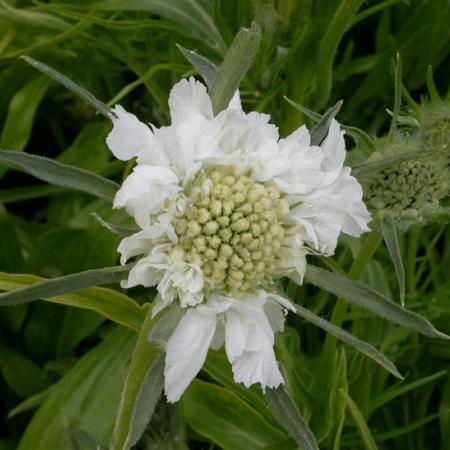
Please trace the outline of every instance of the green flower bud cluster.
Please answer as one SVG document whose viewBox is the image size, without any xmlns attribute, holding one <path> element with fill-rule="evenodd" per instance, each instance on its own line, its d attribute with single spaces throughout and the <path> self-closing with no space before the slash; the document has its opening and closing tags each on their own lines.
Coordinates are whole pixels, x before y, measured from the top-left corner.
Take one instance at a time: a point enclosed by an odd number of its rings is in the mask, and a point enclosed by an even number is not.
<svg viewBox="0 0 450 450">
<path fill-rule="evenodd" d="M 424 222 L 427 216 L 439 211 L 439 201 L 448 193 L 450 180 L 449 172 L 446 163 L 446 158 L 434 155 L 434 157 L 403 161 L 380 171 L 370 180 L 365 189 L 366 203 L 375 210 L 380 218 L 389 215 L 396 217 L 401 229 L 407 229 L 411 224 Z M 414 144 L 410 141 L 402 143 L 405 151 L 415 150 L 409 147 Z M 393 145 L 396 152 L 401 151 L 402 144 Z"/>
<path fill-rule="evenodd" d="M 281 221 L 289 211 L 289 205 L 281 197 L 279 190 L 272 184 L 255 183 L 248 175 L 237 175 L 232 168 L 219 166 L 209 170 L 200 172 L 185 192 L 190 202 L 184 216 L 176 220 L 175 230 L 180 240 L 176 250 L 177 258 L 200 266 L 211 289 L 218 289 L 238 298 L 260 286 L 271 282 L 277 253 L 281 247 L 285 232 Z"/>
</svg>

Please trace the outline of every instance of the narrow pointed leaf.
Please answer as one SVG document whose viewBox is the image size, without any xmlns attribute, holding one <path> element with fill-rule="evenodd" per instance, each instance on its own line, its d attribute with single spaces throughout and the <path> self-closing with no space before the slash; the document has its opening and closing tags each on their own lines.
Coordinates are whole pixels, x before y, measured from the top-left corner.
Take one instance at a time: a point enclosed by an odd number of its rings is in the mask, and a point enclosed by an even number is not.
<svg viewBox="0 0 450 450">
<path fill-rule="evenodd" d="M 26 153 L 0 149 L 0 162 L 9 166 L 23 171 L 37 178 L 57 186 L 74 189 L 94 195 L 102 199 L 112 202 L 119 187 L 116 183 L 98 175 L 83 169 L 68 165 L 43 157 Z"/>
<path fill-rule="evenodd" d="M 67 77 L 49 66 L 30 57 L 26 56 L 19 57 L 35 68 L 61 84 L 71 91 L 107 118 L 111 119 L 111 109 L 85 89 L 78 85 Z"/>
<path fill-rule="evenodd" d="M 333 77 L 333 65 L 338 46 L 345 32 L 346 32 L 364 0 L 340 0 L 334 8 L 334 13 L 325 32 L 321 38 L 320 44 L 317 55 L 316 69 L 317 79 L 316 91 L 318 99 L 317 103 L 321 105 L 325 104 L 331 93 Z"/>
<path fill-rule="evenodd" d="M 316 123 L 321 119 L 321 115 L 294 101 L 285 96 L 284 99 L 292 106 L 304 114 Z"/>
<path fill-rule="evenodd" d="M 0 294 L 0 306 L 14 305 L 26 303 L 34 300 L 57 296 L 73 292 L 88 287 L 119 282 L 125 278 L 131 267 L 129 266 L 116 266 L 99 269 L 95 269 L 46 280 L 35 284 L 17 289 L 10 292 L 5 292 Z"/>
<path fill-rule="evenodd" d="M 215 115 L 226 108 L 231 100 L 234 94 L 239 87 L 240 82 L 250 67 L 255 57 L 260 45 L 261 37 L 260 27 L 254 22 L 250 29 L 242 28 L 235 37 L 224 58 L 223 62 L 218 69 L 209 93 L 212 100 L 213 110 Z"/>
<path fill-rule="evenodd" d="M 8 413 L 7 418 L 10 419 L 21 413 L 35 409 L 40 406 L 49 395 L 51 391 L 51 387 L 45 390 L 33 395 L 33 396 L 27 398 L 16 406 Z"/>
<path fill-rule="evenodd" d="M 127 327 L 135 331 L 140 331 L 145 314 L 143 308 L 132 299 L 116 291 L 110 289 L 98 287 L 94 287 L 67 294 L 48 297 L 43 297 L 42 299 L 49 302 L 91 310 L 114 322 Z M 32 287 L 43 283 L 45 279 L 32 275 L 0 273 L 0 290 L 17 292 L 20 288 Z M 0 305 L 2 305 L 2 300 L 0 300 Z"/>
<path fill-rule="evenodd" d="M 114 430 L 111 450 L 128 450 L 138 441 L 150 421 L 158 401 L 161 395 L 164 382 L 164 355 L 161 349 L 149 341 L 149 333 L 155 322 L 152 318 L 152 313 L 149 307 L 137 342 L 132 354 L 130 366 L 122 393 L 121 400 Z"/>
<path fill-rule="evenodd" d="M 401 88 L 402 68 L 400 55 L 397 52 L 396 59 L 396 63 L 394 67 L 394 105 L 390 127 L 388 137 L 388 142 L 393 138 L 398 126 L 398 118 L 400 113 L 401 99 Z"/>
<path fill-rule="evenodd" d="M 397 277 L 399 288 L 401 306 L 404 306 L 405 294 L 405 274 L 400 249 L 398 239 L 396 224 L 392 216 L 389 216 L 382 221 L 381 226 L 384 239 L 390 256 L 394 266 Z"/>
<path fill-rule="evenodd" d="M 336 115 L 342 107 L 343 101 L 339 100 L 334 106 L 330 108 L 322 115 L 320 119 L 316 124 L 311 130 L 311 145 L 320 145 L 325 138 L 328 132 L 330 124 L 332 120 Z"/>
<path fill-rule="evenodd" d="M 428 66 L 427 68 L 426 77 L 426 82 L 431 101 L 438 103 L 441 101 L 433 76 L 433 70 L 432 66 Z"/>
<path fill-rule="evenodd" d="M 267 402 L 272 412 L 282 426 L 297 443 L 304 450 L 318 450 L 319 448 L 313 434 L 305 420 L 301 414 L 293 400 L 283 386 L 273 389 L 266 389 L 265 396 Z"/>
<path fill-rule="evenodd" d="M 407 327 L 424 335 L 435 338 L 450 339 L 450 336 L 440 332 L 427 320 L 419 315 L 403 308 L 375 290 L 359 282 L 350 279 L 342 275 L 324 270 L 318 267 L 312 265 L 308 265 L 305 276 L 305 281 L 329 292 L 335 295 L 346 299 L 357 306 L 364 308 L 394 323 Z"/>
<path fill-rule="evenodd" d="M 372 150 L 374 149 L 374 145 L 373 141 L 367 133 L 360 129 L 355 127 L 345 125 L 341 125 L 344 130 L 351 136 L 356 143 L 360 143 L 364 146 Z M 321 120 L 322 116 L 319 114 L 290 99 L 285 96 L 284 99 L 292 106 L 300 111 L 309 118 L 316 124 Z M 334 108 L 338 105 L 342 106 L 342 103 L 339 105 L 339 102 Z M 325 128 L 325 131 L 328 131 L 328 128 Z M 329 128 L 329 121 L 328 126 Z"/>
<path fill-rule="evenodd" d="M 178 49 L 198 72 L 202 77 L 206 83 L 208 87 L 212 86 L 217 73 L 217 66 L 205 57 L 195 52 L 196 51 L 189 50 L 177 44 Z"/>
<path fill-rule="evenodd" d="M 10 103 L 8 109 L 8 113 L 0 137 L 0 146 L 10 148 L 16 150 L 23 150 L 27 143 L 31 134 L 37 110 L 49 87 L 53 82 L 46 77 L 40 76 L 27 84 L 15 94 Z"/>
<path fill-rule="evenodd" d="M 339 392 L 346 402 L 349 410 L 352 416 L 358 430 L 360 434 L 366 450 L 379 450 L 371 434 L 368 426 L 364 419 L 363 415 L 356 404 L 346 391 L 340 388 Z"/>
<path fill-rule="evenodd" d="M 408 392 L 415 390 L 421 386 L 435 381 L 443 376 L 447 375 L 447 370 L 442 370 L 426 377 L 421 378 L 410 383 L 398 386 L 393 387 L 386 390 L 373 400 L 373 402 L 370 407 L 371 413 L 385 404 L 402 395 Z"/>
<path fill-rule="evenodd" d="M 350 345 L 379 364 L 395 376 L 402 379 L 403 378 L 393 363 L 384 355 L 369 343 L 363 341 L 344 330 L 325 320 L 299 305 L 295 305 L 297 313 L 306 320 L 310 322 L 349 345 Z"/>
<path fill-rule="evenodd" d="M 135 229 L 117 226 L 106 221 L 96 213 L 94 211 L 91 215 L 98 223 L 113 233 L 118 235 L 121 236 L 129 236 L 139 231 L 137 228 Z"/>
</svg>

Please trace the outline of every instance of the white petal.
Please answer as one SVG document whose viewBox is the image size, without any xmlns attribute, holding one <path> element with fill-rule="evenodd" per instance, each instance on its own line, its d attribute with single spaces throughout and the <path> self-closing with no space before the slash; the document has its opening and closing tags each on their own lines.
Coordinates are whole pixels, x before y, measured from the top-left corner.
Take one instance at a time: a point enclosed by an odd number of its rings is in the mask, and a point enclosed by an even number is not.
<svg viewBox="0 0 450 450">
<path fill-rule="evenodd" d="M 235 381 L 243 383 L 247 387 L 259 382 L 264 392 L 266 387 L 275 388 L 284 383 L 284 381 L 278 366 L 274 351 L 271 345 L 266 344 L 257 352 L 245 352 L 234 360 L 232 367 Z"/>
<path fill-rule="evenodd" d="M 201 270 L 197 265 L 184 262 L 176 262 L 167 269 L 157 288 L 163 300 L 170 302 L 178 295 L 182 307 L 195 306 L 203 301 L 203 293 L 204 283 L 203 274 Z"/>
<path fill-rule="evenodd" d="M 125 264 L 127 260 L 134 256 L 150 252 L 153 246 L 153 239 L 149 235 L 147 231 L 141 231 L 123 239 L 119 244 L 118 251 L 121 255 L 121 264 Z"/>
<path fill-rule="evenodd" d="M 242 111 L 242 107 L 241 103 L 239 90 L 236 90 L 227 108 L 228 109 L 230 109 L 238 111 Z"/>
<path fill-rule="evenodd" d="M 194 308 L 188 310 L 186 314 L 181 320 L 166 346 L 165 391 L 168 402 L 176 402 L 190 383 L 201 369 L 206 358 L 207 352 L 215 332 L 216 326 L 216 317 L 213 315 L 204 315 Z"/>
<path fill-rule="evenodd" d="M 328 255 L 333 254 L 336 246 L 339 235 L 342 232 L 356 237 L 369 230 L 368 223 L 371 219 L 370 214 L 362 200 L 362 189 L 356 179 L 350 175 L 349 167 L 344 167 L 333 183 L 321 187 L 303 196 L 299 196 L 300 205 L 290 212 L 290 215 L 296 219 L 298 223 L 304 225 L 305 234 L 302 236 L 305 241 L 321 252 Z"/>
<path fill-rule="evenodd" d="M 329 179 L 328 183 L 333 182 L 339 174 L 343 166 L 346 153 L 345 148 L 344 131 L 341 131 L 339 123 L 333 119 L 330 124 L 329 130 L 327 136 L 321 145 L 325 157 L 322 166 L 323 171 L 326 173 L 326 177 Z"/>
<path fill-rule="evenodd" d="M 170 93 L 169 100 L 170 111 L 173 124 L 191 120 L 193 115 L 199 114 L 208 120 L 213 118 L 212 106 L 211 101 L 204 85 L 192 77 L 187 80 L 183 79 L 173 87 Z"/>
<path fill-rule="evenodd" d="M 151 224 L 151 215 L 163 212 L 168 200 L 174 198 L 181 188 L 178 184 L 178 177 L 171 169 L 164 167 L 137 165 L 129 176 L 125 180 L 116 195 L 114 201 L 114 208 L 120 208 L 125 207 L 128 213 L 133 216 L 137 224 L 144 229 L 148 228 Z"/>
<path fill-rule="evenodd" d="M 154 286 L 160 281 L 168 267 L 168 255 L 164 252 L 168 249 L 169 245 L 162 245 L 154 248 L 149 256 L 139 259 L 137 263 L 132 268 L 129 273 L 127 281 L 121 283 L 122 288 L 128 288 L 140 285 L 147 287 Z"/>
<path fill-rule="evenodd" d="M 116 158 L 123 160 L 128 160 L 137 155 L 145 151 L 150 151 L 153 141 L 153 134 L 149 127 L 140 121 L 133 114 L 126 112 L 122 106 L 118 105 L 112 110 L 111 119 L 113 123 L 113 128 L 107 137 L 106 141 L 108 146 Z"/>
<path fill-rule="evenodd" d="M 304 124 L 288 136 L 286 138 L 280 139 L 279 143 L 281 150 L 288 149 L 293 149 L 297 150 L 297 151 L 310 146 L 310 135 L 307 128 Z"/>
<path fill-rule="evenodd" d="M 265 294 L 262 290 L 258 295 L 249 295 L 234 303 L 225 314 L 226 319 L 225 334 L 225 347 L 228 358 L 231 362 L 235 381 L 241 382 L 247 387 L 259 382 L 262 388 L 269 387 L 276 387 L 283 382 L 273 348 L 274 340 L 274 333 L 264 310 Z"/>
<path fill-rule="evenodd" d="M 302 284 L 304 275 L 306 270 L 306 256 L 309 252 L 308 248 L 304 245 L 301 232 L 302 228 L 298 226 L 296 233 L 289 237 L 283 240 L 283 245 L 278 254 L 277 275 L 282 276 L 288 276 L 299 284 Z M 293 234 L 295 229 L 292 229 Z"/>
</svg>

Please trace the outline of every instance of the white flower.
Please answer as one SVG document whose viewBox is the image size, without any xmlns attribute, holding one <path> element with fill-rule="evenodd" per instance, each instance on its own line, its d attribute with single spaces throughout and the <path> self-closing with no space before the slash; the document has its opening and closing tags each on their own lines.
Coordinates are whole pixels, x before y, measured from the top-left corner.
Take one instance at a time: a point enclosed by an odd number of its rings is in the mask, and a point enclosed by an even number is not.
<svg viewBox="0 0 450 450">
<path fill-rule="evenodd" d="M 274 334 L 284 328 L 285 311 L 293 308 L 291 302 L 273 293 L 274 280 L 286 276 L 301 284 L 306 266 L 306 257 L 309 252 L 333 254 L 340 233 L 358 236 L 366 230 L 370 217 L 362 200 L 362 189 L 344 165 L 345 143 L 338 122 L 332 121 L 327 137 L 320 146 L 311 146 L 308 129 L 303 126 L 284 139 L 279 139 L 278 131 L 265 114 L 243 112 L 237 92 L 228 108 L 215 116 L 205 86 L 191 78 L 174 85 L 169 100 L 172 125 L 160 128 L 147 126 L 120 107 L 114 108 L 113 129 L 107 140 L 112 152 L 120 159 L 136 158 L 137 164 L 116 195 L 114 207 L 125 208 L 142 230 L 123 240 L 119 247 L 122 265 L 130 258 L 139 257 L 122 286 L 156 286 L 158 294 L 153 304 L 153 315 L 175 301 L 187 311 L 166 345 L 165 393 L 169 401 L 176 401 L 203 366 L 209 347 L 216 349 L 224 344 L 236 381 L 248 386 L 259 382 L 262 387 L 277 387 L 283 380 L 274 352 Z"/>
</svg>

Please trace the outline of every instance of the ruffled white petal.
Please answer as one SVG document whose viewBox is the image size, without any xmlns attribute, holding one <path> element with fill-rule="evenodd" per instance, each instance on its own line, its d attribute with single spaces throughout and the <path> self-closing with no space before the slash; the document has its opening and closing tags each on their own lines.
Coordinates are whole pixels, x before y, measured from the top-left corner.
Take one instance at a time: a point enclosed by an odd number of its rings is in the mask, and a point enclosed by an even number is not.
<svg viewBox="0 0 450 450">
<path fill-rule="evenodd" d="M 176 262 L 167 269 L 157 288 L 161 297 L 166 304 L 171 303 L 177 295 L 182 307 L 195 306 L 203 301 L 203 296 L 204 280 L 202 271 L 197 265 L 184 262 Z"/>
<path fill-rule="evenodd" d="M 173 124 L 176 124 L 188 121 L 193 117 L 200 115 L 204 118 L 209 120 L 213 118 L 212 106 L 211 101 L 204 85 L 191 77 L 189 80 L 183 79 L 179 83 L 175 84 L 170 93 L 169 102 L 170 112 Z"/>
<path fill-rule="evenodd" d="M 116 158 L 123 160 L 128 160 L 144 152 L 150 152 L 152 148 L 154 140 L 153 133 L 147 125 L 139 121 L 136 116 L 124 110 L 122 106 L 118 105 L 112 110 L 111 119 L 113 123 L 113 128 L 107 137 L 106 141 L 108 146 Z"/>
<path fill-rule="evenodd" d="M 236 90 L 236 91 L 231 100 L 227 108 L 228 109 L 239 111 L 242 111 L 242 107 L 241 102 L 239 90 Z"/>
<path fill-rule="evenodd" d="M 362 189 L 356 179 L 350 175 L 350 169 L 345 167 L 332 184 L 321 187 L 306 195 L 298 197 L 301 204 L 290 213 L 303 227 L 302 238 L 317 250 L 327 255 L 333 254 L 336 247 L 338 238 L 341 232 L 357 237 L 369 230 L 368 224 L 371 218 L 370 214 L 362 200 Z"/>
<path fill-rule="evenodd" d="M 264 310 L 265 299 L 261 292 L 259 296 L 248 295 L 242 299 L 234 303 L 226 313 L 225 336 L 225 347 L 228 358 L 231 362 L 235 381 L 243 383 L 247 387 L 259 382 L 263 390 L 267 387 L 274 388 L 280 385 L 283 381 L 273 349 L 274 341 L 274 332 Z"/>
<path fill-rule="evenodd" d="M 332 119 L 327 136 L 321 145 L 324 156 L 324 160 L 322 164 L 322 169 L 325 174 L 326 181 L 323 183 L 328 184 L 334 182 L 339 175 L 344 163 L 346 153 L 345 148 L 344 131 L 341 130 L 338 122 L 334 119 Z"/>
<path fill-rule="evenodd" d="M 166 214 L 164 214 L 158 217 L 158 222 L 148 227 L 147 229 L 134 234 L 123 239 L 119 245 L 118 252 L 121 253 L 121 264 L 125 264 L 128 259 L 138 255 L 148 253 L 159 243 L 169 240 L 173 243 L 178 243 L 178 238 L 173 227 L 173 216 Z"/>
<path fill-rule="evenodd" d="M 165 209 L 167 201 L 174 198 L 181 188 L 178 184 L 179 180 L 176 174 L 171 170 L 165 167 L 137 165 L 134 169 L 132 174 L 127 177 L 119 190 L 116 194 L 114 201 L 114 208 L 121 208 L 125 207 L 128 213 L 133 216 L 137 224 L 143 229 L 147 229 L 151 224 L 151 215 L 160 215 Z"/>
<path fill-rule="evenodd" d="M 308 250 L 305 246 L 301 236 L 298 232 L 288 237 L 283 240 L 283 245 L 278 253 L 277 270 L 276 275 L 280 277 L 287 276 L 294 280 L 298 284 L 302 284 L 304 275 L 306 270 L 306 255 L 308 254 Z"/>
<path fill-rule="evenodd" d="M 176 329 L 167 343 L 166 348 L 165 385 L 165 391 L 168 402 L 176 402 L 190 383 L 195 377 L 202 367 L 206 358 L 207 352 L 215 333 L 216 325 L 216 315 L 202 314 L 198 309 L 194 308 L 188 310 L 186 314 L 181 320 Z"/>
<path fill-rule="evenodd" d="M 169 260 L 167 252 L 169 249 L 169 245 L 165 244 L 154 247 L 149 255 L 138 260 L 138 261 L 132 268 L 129 273 L 127 280 L 122 282 L 121 285 L 124 288 L 129 288 L 140 285 L 148 287 L 157 285 L 164 275 L 169 265 Z"/>
</svg>

